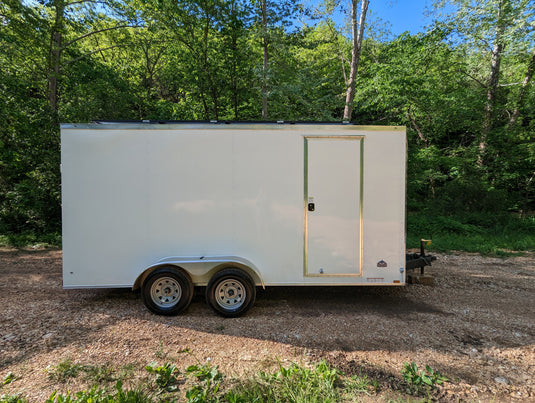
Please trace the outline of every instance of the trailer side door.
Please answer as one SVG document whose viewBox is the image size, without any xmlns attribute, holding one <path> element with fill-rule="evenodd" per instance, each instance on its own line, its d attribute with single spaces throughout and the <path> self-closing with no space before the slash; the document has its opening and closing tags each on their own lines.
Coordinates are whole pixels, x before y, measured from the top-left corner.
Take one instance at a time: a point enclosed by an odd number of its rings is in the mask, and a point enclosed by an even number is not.
<svg viewBox="0 0 535 403">
<path fill-rule="evenodd" d="M 305 232 L 304 275 L 308 277 L 357 276 L 362 276 L 362 214 L 363 178 L 362 174 L 363 160 L 363 136 L 342 136 L 338 137 L 318 136 L 309 136 L 304 138 L 305 154 Z"/>
</svg>

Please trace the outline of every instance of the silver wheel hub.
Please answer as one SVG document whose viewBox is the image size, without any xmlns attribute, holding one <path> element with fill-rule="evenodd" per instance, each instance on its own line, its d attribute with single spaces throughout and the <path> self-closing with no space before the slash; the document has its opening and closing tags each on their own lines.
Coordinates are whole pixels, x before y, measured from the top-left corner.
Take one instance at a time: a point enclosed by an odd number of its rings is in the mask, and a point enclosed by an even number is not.
<svg viewBox="0 0 535 403">
<path fill-rule="evenodd" d="M 243 305 L 247 296 L 245 286 L 239 281 L 235 279 L 228 279 L 220 282 L 215 289 L 215 295 L 217 303 L 219 306 L 225 309 L 237 309 Z"/>
<path fill-rule="evenodd" d="M 162 307 L 169 307 L 176 304 L 180 299 L 182 294 L 182 290 L 180 285 L 174 278 L 170 277 L 163 277 L 158 279 L 152 284 L 151 289 L 151 299 L 157 306 Z"/>
</svg>

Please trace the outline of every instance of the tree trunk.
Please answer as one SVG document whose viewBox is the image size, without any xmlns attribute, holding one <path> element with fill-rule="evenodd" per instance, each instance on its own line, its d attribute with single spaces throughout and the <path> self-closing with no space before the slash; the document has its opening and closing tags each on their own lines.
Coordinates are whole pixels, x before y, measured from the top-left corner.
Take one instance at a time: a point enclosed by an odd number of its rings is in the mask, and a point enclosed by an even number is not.
<svg viewBox="0 0 535 403">
<path fill-rule="evenodd" d="M 533 75 L 535 68 L 535 48 L 532 53 L 532 56 L 527 69 L 526 75 L 522 83 L 522 86 L 514 109 L 509 121 L 508 125 L 508 129 L 512 129 L 515 126 L 519 116 L 520 116 L 520 107 L 523 101 L 526 91 L 528 85 Z"/>
<path fill-rule="evenodd" d="M 61 60 L 63 33 L 63 22 L 64 18 L 65 4 L 63 0 L 57 0 L 54 2 L 55 8 L 55 17 L 54 24 L 52 28 L 49 52 L 48 75 L 48 97 L 49 105 L 53 114 L 57 116 L 58 108 L 58 81 L 61 71 Z"/>
<path fill-rule="evenodd" d="M 346 98 L 343 119 L 349 121 L 351 120 L 353 102 L 354 100 L 356 85 L 356 79 L 361 52 L 363 37 L 364 25 L 369 4 L 369 0 L 362 0 L 360 15 L 358 23 L 357 22 L 357 12 L 359 1 L 357 0 L 352 0 L 351 11 L 352 39 L 352 58 L 349 78 L 347 84 Z"/>
<path fill-rule="evenodd" d="M 239 121 L 238 107 L 239 103 L 238 84 L 238 73 L 237 54 L 238 50 L 237 39 L 237 34 L 233 33 L 232 40 L 232 51 L 233 55 L 232 70 L 232 86 L 233 100 L 234 120 Z"/>
<path fill-rule="evenodd" d="M 269 56 L 268 53 L 268 40 L 267 36 L 268 32 L 267 27 L 267 0 L 261 0 L 262 28 L 262 37 L 263 59 L 263 66 L 262 73 L 263 71 L 262 84 L 262 119 L 268 119 L 268 85 L 267 81 Z"/>
<path fill-rule="evenodd" d="M 407 109 L 407 116 L 409 120 L 410 120 L 420 139 L 424 144 L 426 149 L 429 147 L 428 139 L 427 138 L 417 123 L 414 117 L 411 115 L 410 106 Z"/>
<path fill-rule="evenodd" d="M 502 41 L 503 39 L 505 28 L 504 23 L 502 20 L 502 13 L 503 1 L 500 1 L 498 6 L 497 25 L 495 31 L 494 45 L 492 52 L 491 69 L 488 81 L 487 94 L 483 119 L 482 128 L 479 140 L 478 161 L 477 159 L 478 166 L 482 166 L 484 164 L 483 160 L 486 152 L 488 135 L 492 129 L 492 115 L 499 82 L 499 78 L 501 58 L 504 48 Z"/>
</svg>

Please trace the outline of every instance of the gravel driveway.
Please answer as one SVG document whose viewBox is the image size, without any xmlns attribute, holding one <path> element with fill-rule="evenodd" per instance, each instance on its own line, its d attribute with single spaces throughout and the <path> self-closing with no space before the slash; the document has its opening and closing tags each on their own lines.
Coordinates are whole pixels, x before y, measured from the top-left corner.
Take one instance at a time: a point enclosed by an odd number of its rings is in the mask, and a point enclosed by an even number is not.
<svg viewBox="0 0 535 403">
<path fill-rule="evenodd" d="M 451 379 L 439 392 L 438 399 L 456 401 L 535 401 L 535 253 L 503 259 L 467 254 L 438 255 L 438 261 L 426 271 L 435 277 L 435 286 L 411 285 L 400 288 L 362 287 L 273 287 L 259 292 L 256 304 L 243 318 L 227 319 L 217 316 L 207 307 L 200 289 L 186 313 L 175 317 L 161 317 L 149 313 L 142 303 L 139 295 L 126 290 L 61 290 L 61 250 L 0 250 L 0 379 L 13 372 L 19 379 L 0 388 L 0 394 L 20 394 L 33 401 L 45 401 L 54 390 L 77 390 L 76 379 L 64 385 L 52 382 L 44 369 L 66 361 L 139 368 L 153 361 L 172 360 L 180 369 L 198 361 L 209 361 L 228 376 L 236 376 L 253 371 L 273 369 L 279 360 L 283 363 L 295 362 L 305 365 L 325 359 L 346 373 L 363 373 L 380 382 L 382 392 L 377 397 L 387 399 L 400 388 L 403 363 L 414 361 L 420 368 L 429 365 Z"/>
</svg>

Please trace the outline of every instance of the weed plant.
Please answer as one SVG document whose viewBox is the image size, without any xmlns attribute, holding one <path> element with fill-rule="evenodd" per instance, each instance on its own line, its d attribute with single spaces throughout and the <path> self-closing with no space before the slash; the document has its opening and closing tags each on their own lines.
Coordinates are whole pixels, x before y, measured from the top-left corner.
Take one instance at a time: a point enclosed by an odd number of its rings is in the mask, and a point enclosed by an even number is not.
<svg viewBox="0 0 535 403">
<path fill-rule="evenodd" d="M 145 370 L 151 374 L 156 378 L 154 380 L 156 387 L 162 391 L 172 392 L 178 390 L 178 379 L 179 371 L 174 364 L 166 363 L 160 366 L 155 363 L 145 366 Z"/>
<path fill-rule="evenodd" d="M 3 378 L 2 385 L 2 386 L 10 384 L 12 382 L 17 379 L 17 376 L 11 372 L 10 372 Z"/>
<path fill-rule="evenodd" d="M 202 403 L 215 402 L 219 401 L 218 394 L 221 383 L 224 377 L 222 373 L 220 373 L 217 367 L 213 367 L 207 364 L 201 365 L 195 365 L 189 366 L 186 371 L 190 375 L 196 379 L 198 383 L 185 393 L 188 403 Z"/>
<path fill-rule="evenodd" d="M 439 385 L 440 385 L 449 380 L 439 372 L 433 370 L 430 366 L 426 365 L 424 370 L 418 370 L 417 365 L 413 362 L 409 363 L 404 363 L 404 367 L 402 373 L 404 379 L 407 385 L 407 393 L 417 395 L 424 394 L 428 394 Z"/>
</svg>

